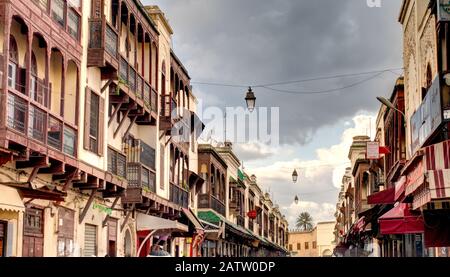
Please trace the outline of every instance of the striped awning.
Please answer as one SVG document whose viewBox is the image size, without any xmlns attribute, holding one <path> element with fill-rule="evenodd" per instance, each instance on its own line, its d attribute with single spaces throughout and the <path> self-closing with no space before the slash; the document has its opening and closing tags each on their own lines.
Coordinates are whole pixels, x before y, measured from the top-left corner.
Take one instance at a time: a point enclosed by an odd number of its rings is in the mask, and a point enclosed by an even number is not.
<svg viewBox="0 0 450 277">
<path fill-rule="evenodd" d="M 430 192 L 431 199 L 438 199 L 449 198 L 450 196 L 450 169 L 445 169 L 441 170 L 436 170 L 428 171 L 427 174 L 428 178 L 427 179 L 429 186 L 428 188 Z"/>
</svg>

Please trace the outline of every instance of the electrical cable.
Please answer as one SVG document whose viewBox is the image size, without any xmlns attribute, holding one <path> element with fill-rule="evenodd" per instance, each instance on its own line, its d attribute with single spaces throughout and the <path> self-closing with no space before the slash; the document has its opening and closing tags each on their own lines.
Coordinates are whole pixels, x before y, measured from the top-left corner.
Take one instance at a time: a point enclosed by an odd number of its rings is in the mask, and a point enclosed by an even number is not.
<svg viewBox="0 0 450 277">
<path fill-rule="evenodd" d="M 299 94 L 318 94 L 329 93 L 351 88 L 369 81 L 387 72 L 391 73 L 399 77 L 401 74 L 396 73 L 395 70 L 403 70 L 403 68 L 388 68 L 381 70 L 371 71 L 349 74 L 344 74 L 311 78 L 291 81 L 271 83 L 259 85 L 246 85 L 236 84 L 208 82 L 198 82 L 192 81 L 191 84 L 194 84 L 212 86 L 226 87 L 245 88 L 249 87 L 258 88 L 262 88 L 276 92 L 284 93 Z M 273 88 L 273 86 L 278 86 L 282 85 L 295 84 L 309 82 L 323 80 L 328 80 L 341 78 L 363 76 L 363 75 L 376 74 L 365 79 L 349 85 L 339 88 L 325 90 L 304 92 L 298 91 L 285 90 Z"/>
</svg>

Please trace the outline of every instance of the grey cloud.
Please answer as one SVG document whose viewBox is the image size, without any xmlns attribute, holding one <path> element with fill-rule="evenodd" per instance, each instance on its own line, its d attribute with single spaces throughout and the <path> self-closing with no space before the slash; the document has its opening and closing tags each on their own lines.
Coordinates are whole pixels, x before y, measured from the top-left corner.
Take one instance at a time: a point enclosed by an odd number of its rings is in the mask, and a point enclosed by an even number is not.
<svg viewBox="0 0 450 277">
<path fill-rule="evenodd" d="M 156 1 L 143 1 L 148 4 L 158 4 L 166 13 L 175 32 L 174 47 L 177 54 L 183 61 L 195 81 L 208 81 L 241 84 L 261 84 L 289 80 L 295 80 L 319 76 L 359 72 L 401 66 L 401 27 L 397 20 L 401 0 L 383 1 L 383 8 L 369 8 L 364 0 L 188 0 Z M 338 119 L 352 116 L 359 110 L 375 111 L 378 107 L 375 96 L 389 94 L 396 77 L 390 73 L 386 73 L 378 78 L 357 87 L 334 94 L 301 96 L 295 95 L 276 94 L 261 88 L 256 88 L 257 104 L 261 106 L 279 106 L 281 110 L 281 143 L 304 144 L 310 141 L 318 128 L 330 125 Z M 210 95 L 219 95 L 223 106 L 245 105 L 244 101 L 245 89 L 201 86 L 201 92 L 198 96 L 204 100 L 207 106 Z M 282 86 L 277 88 L 295 90 L 320 90 L 345 86 L 366 78 L 363 76 L 351 78 L 309 83 L 292 86 Z"/>
</svg>

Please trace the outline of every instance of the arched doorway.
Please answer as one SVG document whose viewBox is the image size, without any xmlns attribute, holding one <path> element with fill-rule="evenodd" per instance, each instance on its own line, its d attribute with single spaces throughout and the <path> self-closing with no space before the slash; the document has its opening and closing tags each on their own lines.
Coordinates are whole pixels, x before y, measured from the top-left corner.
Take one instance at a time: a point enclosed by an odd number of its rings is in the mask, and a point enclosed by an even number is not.
<svg viewBox="0 0 450 277">
<path fill-rule="evenodd" d="M 132 257 L 133 255 L 133 245 L 132 240 L 131 233 L 129 229 L 128 228 L 125 232 L 124 241 L 124 253 L 125 257 Z"/>
</svg>

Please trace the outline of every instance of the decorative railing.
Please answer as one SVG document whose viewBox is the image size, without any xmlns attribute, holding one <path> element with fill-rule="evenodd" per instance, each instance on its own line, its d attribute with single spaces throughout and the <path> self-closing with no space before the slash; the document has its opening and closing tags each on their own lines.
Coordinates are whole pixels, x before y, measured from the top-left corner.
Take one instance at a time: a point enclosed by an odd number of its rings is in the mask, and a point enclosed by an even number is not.
<svg viewBox="0 0 450 277">
<path fill-rule="evenodd" d="M 117 58 L 118 52 L 117 53 L 118 45 L 118 35 L 109 24 L 106 24 L 105 37 L 105 49 L 107 53 L 116 58 Z"/>
<path fill-rule="evenodd" d="M 158 107 L 158 94 L 156 90 L 152 88 L 151 91 L 151 110 L 157 113 Z"/>
<path fill-rule="evenodd" d="M 60 151 L 71 156 L 76 156 L 77 131 L 71 127 L 64 124 L 61 118 L 50 113 L 45 107 L 30 103 L 24 99 L 26 96 L 22 97 L 10 90 L 8 94 L 7 103 L 7 127 L 16 132 L 20 133 L 25 136 Z"/>
<path fill-rule="evenodd" d="M 170 185 L 170 201 L 182 207 L 187 208 L 188 208 L 189 194 L 189 192 L 188 191 L 181 188 L 172 183 Z"/>
<path fill-rule="evenodd" d="M 211 208 L 216 211 L 220 214 L 224 216 L 226 215 L 225 206 L 225 204 L 223 203 L 215 197 L 213 196 L 211 196 Z"/>
<path fill-rule="evenodd" d="M 133 188 L 142 188 L 144 191 L 156 193 L 156 176 L 155 172 L 150 170 L 139 163 L 127 163 L 127 172 L 128 186 Z"/>
<path fill-rule="evenodd" d="M 123 178 L 127 178 L 127 157 L 121 153 L 110 148 L 108 148 L 108 172 L 109 172 L 115 175 Z"/>
</svg>

